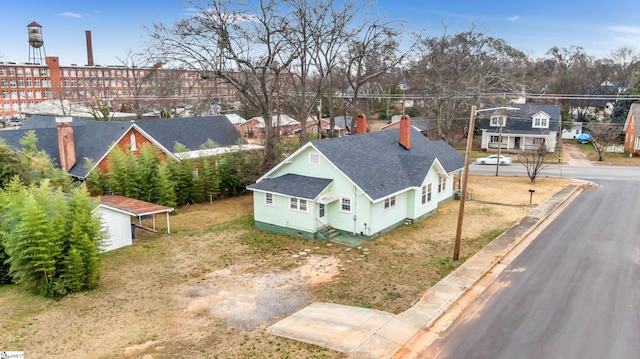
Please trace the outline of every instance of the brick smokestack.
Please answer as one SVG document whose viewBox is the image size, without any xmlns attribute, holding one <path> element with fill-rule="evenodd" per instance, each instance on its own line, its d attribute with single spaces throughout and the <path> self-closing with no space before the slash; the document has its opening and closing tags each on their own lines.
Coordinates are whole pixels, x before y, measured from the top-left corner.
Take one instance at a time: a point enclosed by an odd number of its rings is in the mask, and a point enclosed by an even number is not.
<svg viewBox="0 0 640 359">
<path fill-rule="evenodd" d="M 362 113 L 357 116 L 356 127 L 356 133 L 359 134 L 365 134 L 367 131 L 367 122 L 366 115 Z"/>
<path fill-rule="evenodd" d="M 91 31 L 86 29 L 85 34 L 86 38 L 87 58 L 87 65 L 90 66 L 94 66 L 93 52 L 92 43 Z"/>
<path fill-rule="evenodd" d="M 405 114 L 401 116 L 399 128 L 399 145 L 403 147 L 404 149 L 408 150 L 410 149 L 411 135 L 411 124 L 410 117 Z"/>
<path fill-rule="evenodd" d="M 67 172 L 76 164 L 76 158 L 74 136 L 72 122 L 72 117 L 56 117 L 56 124 L 59 154 L 60 165 L 63 170 Z"/>
</svg>

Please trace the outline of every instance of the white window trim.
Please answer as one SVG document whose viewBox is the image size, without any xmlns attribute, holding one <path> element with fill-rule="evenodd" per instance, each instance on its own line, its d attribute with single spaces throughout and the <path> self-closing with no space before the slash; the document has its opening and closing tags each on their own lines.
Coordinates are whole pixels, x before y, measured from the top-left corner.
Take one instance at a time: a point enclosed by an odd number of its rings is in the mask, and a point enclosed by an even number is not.
<svg viewBox="0 0 640 359">
<path fill-rule="evenodd" d="M 130 150 L 133 151 L 137 151 L 137 143 L 135 133 L 132 132 L 130 135 Z"/>
<path fill-rule="evenodd" d="M 340 200 L 340 211 L 346 213 L 352 213 L 352 199 L 349 197 L 341 197 Z M 343 209 L 345 200 L 349 201 L 349 208 L 350 209 L 346 210 Z"/>
<path fill-rule="evenodd" d="M 448 179 L 444 176 L 439 176 L 438 189 L 438 193 L 442 193 L 443 192 L 446 190 L 446 181 Z"/>
<path fill-rule="evenodd" d="M 396 205 L 396 195 L 385 198 L 384 203 L 384 209 L 387 210 L 394 208 Z"/>
<path fill-rule="evenodd" d="M 421 204 L 423 205 L 427 205 L 431 203 L 432 199 L 432 185 L 433 184 L 429 183 L 427 184 L 422 186 L 421 189 L 422 190 L 421 195 Z"/>
<path fill-rule="evenodd" d="M 307 213 L 309 208 L 307 200 L 294 197 L 291 197 L 290 200 L 289 209 L 292 211 Z M 304 204 L 304 208 L 302 208 L 303 206 L 303 202 Z"/>
<path fill-rule="evenodd" d="M 506 122 L 507 116 L 505 115 L 492 115 L 490 119 L 490 127 L 500 127 L 500 123 L 499 122 L 500 118 L 502 118 L 502 127 L 504 127 L 506 126 Z"/>
<path fill-rule="evenodd" d="M 265 193 L 265 205 L 267 206 L 274 207 L 274 200 L 273 193 Z"/>
<path fill-rule="evenodd" d="M 540 115 L 538 116 L 534 116 L 532 120 L 532 128 L 548 128 L 549 126 L 549 118 L 545 116 Z M 539 121 L 540 123 L 541 124 L 536 125 L 536 121 Z"/>
</svg>

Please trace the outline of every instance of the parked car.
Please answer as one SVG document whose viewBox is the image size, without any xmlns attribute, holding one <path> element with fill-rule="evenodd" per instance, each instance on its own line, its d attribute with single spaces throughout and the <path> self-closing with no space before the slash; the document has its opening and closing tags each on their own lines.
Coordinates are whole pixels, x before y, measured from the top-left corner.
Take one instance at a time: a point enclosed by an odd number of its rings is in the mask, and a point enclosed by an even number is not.
<svg viewBox="0 0 640 359">
<path fill-rule="evenodd" d="M 497 164 L 498 160 L 498 155 L 492 155 L 485 157 L 476 159 L 475 163 L 478 164 L 482 164 L 493 165 Z M 500 155 L 500 158 L 499 163 L 508 165 L 512 163 L 512 159 L 509 157 L 504 156 Z"/>
<path fill-rule="evenodd" d="M 7 126 L 20 126 L 22 125 L 22 121 L 18 118 L 15 117 L 8 120 Z"/>
</svg>

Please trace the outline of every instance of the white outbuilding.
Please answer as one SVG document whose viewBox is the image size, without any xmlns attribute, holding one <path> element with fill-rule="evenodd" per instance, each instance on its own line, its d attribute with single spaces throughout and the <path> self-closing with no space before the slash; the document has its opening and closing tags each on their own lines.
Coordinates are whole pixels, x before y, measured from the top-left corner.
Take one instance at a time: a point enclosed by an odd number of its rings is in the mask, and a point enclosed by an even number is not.
<svg viewBox="0 0 640 359">
<path fill-rule="evenodd" d="M 131 245 L 133 240 L 135 227 L 139 227 L 148 230 L 155 231 L 156 218 L 155 214 L 166 213 L 167 233 L 170 233 L 170 228 L 169 213 L 175 209 L 147 202 L 120 196 L 110 195 L 100 196 L 100 203 L 95 210 L 100 217 L 103 225 L 107 233 L 107 237 L 103 247 L 103 251 L 109 251 L 126 246 Z M 142 227 L 142 217 L 152 217 L 152 228 Z M 132 217 L 136 218 L 138 223 L 132 222 Z"/>
</svg>

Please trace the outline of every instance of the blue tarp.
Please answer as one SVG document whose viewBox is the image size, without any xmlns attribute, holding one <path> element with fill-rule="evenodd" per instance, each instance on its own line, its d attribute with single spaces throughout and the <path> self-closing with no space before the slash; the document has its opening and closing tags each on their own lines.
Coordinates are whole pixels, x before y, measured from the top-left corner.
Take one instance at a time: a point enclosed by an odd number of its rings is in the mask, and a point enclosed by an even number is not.
<svg viewBox="0 0 640 359">
<path fill-rule="evenodd" d="M 586 133 L 581 133 L 577 138 L 577 142 L 580 143 L 588 143 L 591 141 L 591 137 L 590 134 Z"/>
</svg>

